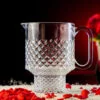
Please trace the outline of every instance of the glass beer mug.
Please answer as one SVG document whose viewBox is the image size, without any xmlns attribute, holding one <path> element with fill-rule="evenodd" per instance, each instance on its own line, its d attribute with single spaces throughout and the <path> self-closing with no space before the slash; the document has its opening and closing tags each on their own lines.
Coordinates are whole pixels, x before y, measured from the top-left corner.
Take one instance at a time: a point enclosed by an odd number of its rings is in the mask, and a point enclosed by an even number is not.
<svg viewBox="0 0 100 100">
<path fill-rule="evenodd" d="M 69 72 L 75 69 L 75 63 L 79 65 L 80 67 L 80 69 L 84 69 L 87 64 L 89 63 L 90 59 L 90 46 L 89 37 L 92 38 L 92 35 L 88 28 L 84 28 L 86 27 L 77 30 L 77 31 L 74 23 L 64 22 L 30 22 L 28 23 L 21 23 L 25 30 L 25 57 L 26 61 L 25 68 L 34 74 L 34 91 L 37 92 L 44 92 L 42 93 L 49 92 L 65 92 L 66 76 Z M 82 30 L 85 31 L 88 36 L 88 61 L 83 65 L 79 64 L 75 59 L 75 50 L 74 43 L 75 37 L 78 32 L 78 31 Z"/>
</svg>

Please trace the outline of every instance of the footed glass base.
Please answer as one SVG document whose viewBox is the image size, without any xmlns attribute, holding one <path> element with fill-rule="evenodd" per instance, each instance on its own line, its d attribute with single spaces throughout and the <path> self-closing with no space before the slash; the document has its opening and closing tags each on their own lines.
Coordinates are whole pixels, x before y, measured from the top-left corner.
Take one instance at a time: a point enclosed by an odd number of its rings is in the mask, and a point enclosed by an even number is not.
<svg viewBox="0 0 100 100">
<path fill-rule="evenodd" d="M 34 78 L 34 88 L 35 92 L 44 93 L 51 92 L 60 93 L 64 93 L 66 89 L 65 87 L 66 81 L 66 76 L 64 75 L 35 75 Z"/>
</svg>

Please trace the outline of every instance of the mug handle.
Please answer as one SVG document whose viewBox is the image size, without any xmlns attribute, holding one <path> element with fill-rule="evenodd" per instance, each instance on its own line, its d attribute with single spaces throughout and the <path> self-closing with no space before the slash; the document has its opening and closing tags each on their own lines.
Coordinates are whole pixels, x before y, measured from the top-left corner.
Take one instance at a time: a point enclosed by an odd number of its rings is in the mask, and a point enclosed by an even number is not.
<svg viewBox="0 0 100 100">
<path fill-rule="evenodd" d="M 76 65 L 79 65 L 75 67 L 82 70 L 85 70 L 91 67 L 93 60 L 93 41 L 92 43 L 93 34 L 91 29 L 84 27 L 79 27 L 77 28 L 76 29 L 76 34 L 80 31 L 82 31 L 82 30 L 87 34 L 88 38 L 88 59 L 86 63 L 84 64 L 82 64 L 78 63 L 76 59 L 75 60 Z M 87 66 L 88 64 L 88 67 L 85 66 Z M 76 36 L 77 35 L 75 35 L 75 36 Z M 90 38 L 90 39 L 89 40 L 89 38 Z M 90 45 L 90 43 L 91 43 L 91 44 Z M 91 59 L 90 60 L 90 58 L 91 58 Z M 90 63 L 91 64 L 89 64 L 89 63 Z M 79 67 L 78 68 L 78 66 L 79 66 Z"/>
</svg>

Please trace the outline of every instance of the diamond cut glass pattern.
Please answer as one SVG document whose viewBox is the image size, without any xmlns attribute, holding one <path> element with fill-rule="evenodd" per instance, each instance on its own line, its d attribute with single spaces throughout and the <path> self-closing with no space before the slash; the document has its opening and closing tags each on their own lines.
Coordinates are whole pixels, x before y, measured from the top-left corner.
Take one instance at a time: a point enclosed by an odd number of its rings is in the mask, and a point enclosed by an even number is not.
<svg viewBox="0 0 100 100">
<path fill-rule="evenodd" d="M 31 41 L 26 41 L 26 66 L 37 67 L 58 67 L 56 68 L 61 67 L 67 68 L 69 67 L 74 66 L 74 45 L 73 41 L 64 41 L 52 40 L 53 39 L 49 40 L 47 42 L 47 40 Z"/>
<path fill-rule="evenodd" d="M 56 93 L 58 90 L 59 92 L 66 91 L 66 89 L 65 89 L 65 75 L 62 75 L 62 76 L 54 76 L 55 75 L 47 76 L 45 75 L 45 76 L 38 76 L 38 75 L 35 75 L 34 79 L 35 78 L 35 80 L 37 80 L 37 81 L 35 81 L 35 90 L 36 90 L 36 92 L 38 91 L 38 92 L 48 92 L 49 91 L 49 92 L 52 92 L 52 91 Z M 41 83 L 42 83 L 42 84 Z M 53 84 L 52 83 L 53 83 Z M 41 84 L 41 85 L 40 85 Z M 41 88 L 41 89 L 40 88 Z"/>
</svg>

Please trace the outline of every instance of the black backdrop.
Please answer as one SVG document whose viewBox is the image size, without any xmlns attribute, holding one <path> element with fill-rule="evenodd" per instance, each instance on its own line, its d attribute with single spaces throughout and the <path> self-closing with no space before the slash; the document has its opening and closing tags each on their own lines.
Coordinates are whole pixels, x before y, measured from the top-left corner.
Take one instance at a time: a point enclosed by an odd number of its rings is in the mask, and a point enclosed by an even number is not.
<svg viewBox="0 0 100 100">
<path fill-rule="evenodd" d="M 21 3 L 19 2 L 15 2 L 13 3 L 17 5 L 13 5 L 8 7 L 6 7 L 4 18 L 5 17 L 4 23 L 3 23 L 2 27 L 5 37 L 7 38 L 7 42 L 5 43 L 3 43 L 3 46 L 5 49 L 1 62 L 2 64 L 0 68 L 0 84 L 9 84 L 8 81 L 11 77 L 12 78 L 16 80 L 22 80 L 26 82 L 28 82 L 33 81 L 33 77 L 32 74 L 25 70 L 25 51 L 24 46 L 25 48 L 24 37 L 24 30 L 21 26 L 20 23 L 23 22 L 41 22 L 47 21 L 51 22 L 52 21 L 56 22 L 64 21 L 69 22 L 73 22 L 77 25 L 75 26 L 85 25 L 89 17 L 96 13 L 100 13 L 100 1 L 98 0 L 69 0 L 71 1 L 65 0 L 55 0 L 51 1 L 47 0 L 45 1 L 41 0 L 41 1 L 36 0 L 31 3 L 29 2 L 25 2 L 25 1 Z M 10 36 L 10 38 L 7 37 Z M 3 41 L 5 39 L 4 37 Z M 10 8 L 9 10 L 7 9 Z M 7 23 L 6 25 L 4 24 Z M 9 41 L 10 39 L 10 42 L 8 42 Z M 1 53 L 2 55 L 2 52 Z"/>
</svg>

